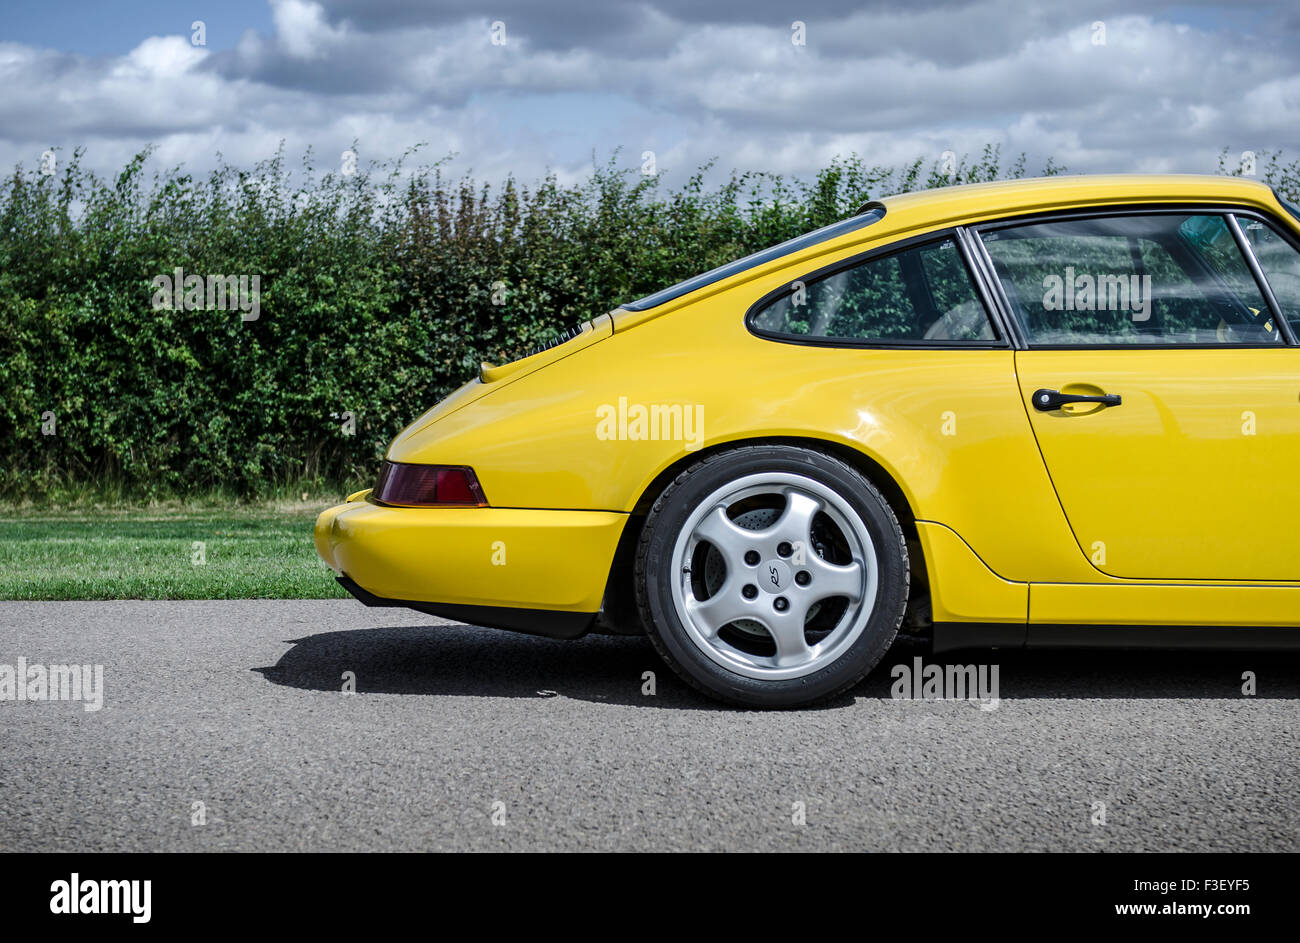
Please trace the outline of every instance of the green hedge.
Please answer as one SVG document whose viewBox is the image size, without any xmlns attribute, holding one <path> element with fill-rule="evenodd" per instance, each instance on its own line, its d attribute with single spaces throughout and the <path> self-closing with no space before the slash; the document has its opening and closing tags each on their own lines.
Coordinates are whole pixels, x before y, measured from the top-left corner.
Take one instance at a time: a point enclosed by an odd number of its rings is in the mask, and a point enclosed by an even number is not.
<svg viewBox="0 0 1300 943">
<path fill-rule="evenodd" d="M 444 177 L 438 166 L 411 168 L 412 157 L 348 174 L 287 167 L 282 153 L 247 170 L 226 166 L 199 180 L 179 169 L 148 172 L 149 152 L 140 154 L 111 182 L 86 171 L 77 152 L 55 176 L 18 168 L 0 188 L 0 409 L 8 429 L 0 459 L 0 496 L 43 500 L 88 488 L 134 498 L 159 498 L 220 490 L 249 497 L 370 480 L 389 438 L 422 410 L 472 375 L 480 360 L 512 360 L 565 327 L 731 259 L 843 217 L 868 198 L 911 189 L 1024 174 L 1024 159 L 1004 168 L 994 147 L 948 174 L 919 160 L 900 168 L 872 167 L 855 158 L 835 162 L 807 182 L 758 173 L 734 173 L 719 187 L 705 188 L 706 167 L 674 189 L 638 172 L 599 167 L 580 185 L 563 186 L 553 177 L 527 188 L 510 179 L 497 188 Z M 155 309 L 155 279 L 179 268 L 196 275 L 258 276 L 260 316 L 245 322 L 239 310 Z M 345 412 L 354 415 L 355 435 L 345 434 Z M 54 435 L 42 430 L 52 412 Z"/>
</svg>

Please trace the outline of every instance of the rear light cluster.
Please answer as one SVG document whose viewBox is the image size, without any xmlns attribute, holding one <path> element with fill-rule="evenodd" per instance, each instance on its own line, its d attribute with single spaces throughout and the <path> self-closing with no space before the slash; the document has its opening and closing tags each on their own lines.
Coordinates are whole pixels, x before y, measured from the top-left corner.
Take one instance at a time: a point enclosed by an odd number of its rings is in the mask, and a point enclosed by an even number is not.
<svg viewBox="0 0 1300 943">
<path fill-rule="evenodd" d="M 482 507 L 488 504 L 473 470 L 469 466 L 418 465 L 384 461 L 373 497 L 381 504 L 414 507 Z"/>
</svg>

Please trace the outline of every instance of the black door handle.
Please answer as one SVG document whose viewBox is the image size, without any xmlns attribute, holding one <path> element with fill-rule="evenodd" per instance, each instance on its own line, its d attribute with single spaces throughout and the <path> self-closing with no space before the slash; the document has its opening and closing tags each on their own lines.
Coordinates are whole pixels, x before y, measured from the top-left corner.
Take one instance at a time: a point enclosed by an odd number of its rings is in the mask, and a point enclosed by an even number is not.
<svg viewBox="0 0 1300 943">
<path fill-rule="evenodd" d="M 1064 394 L 1056 390 L 1040 389 L 1033 393 L 1032 400 L 1034 407 L 1041 411 L 1050 411 L 1058 409 L 1064 405 L 1072 403 L 1098 403 L 1104 406 L 1119 406 L 1122 402 L 1121 396 L 1117 394 L 1110 394 L 1094 396 L 1071 394 Z"/>
</svg>

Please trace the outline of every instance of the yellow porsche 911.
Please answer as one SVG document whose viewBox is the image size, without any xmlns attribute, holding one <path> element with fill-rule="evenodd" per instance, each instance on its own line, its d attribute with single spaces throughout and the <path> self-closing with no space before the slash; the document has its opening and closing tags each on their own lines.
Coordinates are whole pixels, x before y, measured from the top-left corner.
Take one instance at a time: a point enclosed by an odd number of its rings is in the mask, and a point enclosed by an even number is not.
<svg viewBox="0 0 1300 943">
<path fill-rule="evenodd" d="M 482 372 L 406 428 L 391 444 L 376 486 L 321 514 L 314 533 L 319 554 L 364 604 L 403 606 L 476 624 L 571 639 L 592 631 L 649 635 L 661 657 L 686 681 L 717 699 L 752 706 L 793 705 L 830 697 L 854 685 L 880 660 L 901 627 L 932 634 L 935 648 L 1086 645 L 1279 647 L 1300 637 L 1300 219 L 1267 185 L 1237 178 L 1180 176 L 1058 177 L 955 187 L 870 202 L 852 217 L 661 291 L 588 322 L 544 351 Z"/>
</svg>

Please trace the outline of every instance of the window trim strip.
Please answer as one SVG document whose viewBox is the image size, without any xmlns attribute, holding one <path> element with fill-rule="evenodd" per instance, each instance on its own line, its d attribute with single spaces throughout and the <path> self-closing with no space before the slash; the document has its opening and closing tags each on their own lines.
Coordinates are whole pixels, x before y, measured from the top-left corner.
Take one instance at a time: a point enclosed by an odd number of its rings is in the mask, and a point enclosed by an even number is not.
<svg viewBox="0 0 1300 943">
<path fill-rule="evenodd" d="M 956 227 L 959 242 L 965 255 L 968 267 L 974 278 L 986 308 L 990 313 L 996 331 L 1003 337 L 1008 339 L 1008 345 L 1014 349 L 1023 349 L 1025 345 L 1018 321 L 1011 310 L 983 244 L 967 226 Z"/>
</svg>

